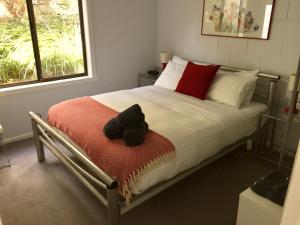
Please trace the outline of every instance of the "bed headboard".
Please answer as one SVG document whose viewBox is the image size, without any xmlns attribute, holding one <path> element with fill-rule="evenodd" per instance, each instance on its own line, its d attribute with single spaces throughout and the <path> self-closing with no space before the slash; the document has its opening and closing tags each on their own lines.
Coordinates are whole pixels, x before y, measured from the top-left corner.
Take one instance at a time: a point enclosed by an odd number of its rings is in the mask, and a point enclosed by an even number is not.
<svg viewBox="0 0 300 225">
<path fill-rule="evenodd" d="M 256 92 L 255 90 L 254 98 L 256 101 L 260 101 L 265 103 L 268 107 L 270 109 L 272 109 L 276 93 L 276 89 L 277 83 L 280 80 L 281 76 L 272 74 L 262 73 L 260 72 L 258 75 L 259 79 L 257 83 Z M 223 66 L 222 65 L 221 70 L 225 71 L 238 72 L 248 71 L 246 70 Z"/>
</svg>

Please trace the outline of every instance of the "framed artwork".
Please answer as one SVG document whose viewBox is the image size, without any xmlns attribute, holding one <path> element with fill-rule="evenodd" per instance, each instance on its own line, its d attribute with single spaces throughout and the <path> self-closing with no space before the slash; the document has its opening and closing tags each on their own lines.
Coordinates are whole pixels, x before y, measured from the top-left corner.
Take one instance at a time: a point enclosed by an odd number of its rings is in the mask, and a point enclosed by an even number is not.
<svg viewBox="0 0 300 225">
<path fill-rule="evenodd" d="M 275 0 L 204 0 L 203 12 L 202 27 L 202 35 L 221 36 L 242 38 L 246 38 L 268 40 L 270 32 L 272 17 L 275 5 Z"/>
</svg>

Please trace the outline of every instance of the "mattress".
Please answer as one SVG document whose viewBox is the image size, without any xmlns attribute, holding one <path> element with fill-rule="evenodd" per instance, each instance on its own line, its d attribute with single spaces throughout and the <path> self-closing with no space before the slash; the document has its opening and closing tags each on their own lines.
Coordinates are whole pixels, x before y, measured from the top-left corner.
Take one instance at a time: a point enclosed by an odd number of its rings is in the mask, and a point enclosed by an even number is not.
<svg viewBox="0 0 300 225">
<path fill-rule="evenodd" d="M 196 98 L 155 86 L 145 87 L 108 93 L 92 96 L 93 99 L 117 111 L 122 111 L 136 103 L 140 105 L 145 115 L 149 128 L 169 139 L 175 145 L 176 156 L 175 160 L 163 163 L 145 173 L 137 182 L 131 190 L 133 194 L 140 194 L 150 187 L 160 182 L 171 178 L 184 171 L 197 165 L 205 160 L 221 151 L 225 147 L 230 145 L 241 139 L 250 135 L 255 131 L 259 121 L 260 115 L 268 108 L 264 104 L 253 102 L 248 106 L 238 109 L 233 107 L 207 100 L 203 101 Z"/>
</svg>

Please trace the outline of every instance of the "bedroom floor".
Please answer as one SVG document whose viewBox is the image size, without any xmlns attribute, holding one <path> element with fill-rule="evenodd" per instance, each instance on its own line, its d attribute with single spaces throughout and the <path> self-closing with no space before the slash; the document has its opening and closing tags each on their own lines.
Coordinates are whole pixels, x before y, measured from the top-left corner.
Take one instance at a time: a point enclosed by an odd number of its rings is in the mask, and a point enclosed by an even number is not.
<svg viewBox="0 0 300 225">
<path fill-rule="evenodd" d="M 0 214 L 4 225 L 105 225 L 105 210 L 92 194 L 51 154 L 47 153 L 47 161 L 41 165 L 37 162 L 32 139 L 8 145 L 9 154 L 13 167 L 0 169 Z M 231 225 L 235 225 L 239 193 L 243 191 L 259 177 L 267 174 L 274 166 L 264 161 L 252 157 L 251 153 L 243 149 L 239 149 L 210 165 L 146 202 L 122 217 L 122 225 Z"/>
</svg>

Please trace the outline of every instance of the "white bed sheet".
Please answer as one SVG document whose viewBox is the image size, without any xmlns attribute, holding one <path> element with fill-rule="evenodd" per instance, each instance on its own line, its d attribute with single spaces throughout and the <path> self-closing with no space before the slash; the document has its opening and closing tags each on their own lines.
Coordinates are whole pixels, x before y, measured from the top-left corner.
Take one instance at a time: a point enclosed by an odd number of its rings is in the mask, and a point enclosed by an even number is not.
<svg viewBox="0 0 300 225">
<path fill-rule="evenodd" d="M 175 145 L 176 153 L 176 159 L 172 161 L 161 164 L 147 173 L 143 175 L 132 189 L 133 194 L 140 194 L 148 188 L 160 182 L 171 178 L 183 171 L 197 165 L 206 159 L 216 154 L 225 147 L 236 142 L 240 139 L 248 136 L 254 132 L 257 126 L 260 114 L 266 110 L 266 106 L 264 104 L 253 102 L 248 106 L 240 109 L 206 100 L 202 101 L 198 99 L 155 86 L 145 87 L 108 93 L 92 96 L 93 99 L 117 111 L 122 111 L 134 104 L 139 104 L 145 114 L 150 129 L 166 137 Z"/>
</svg>

